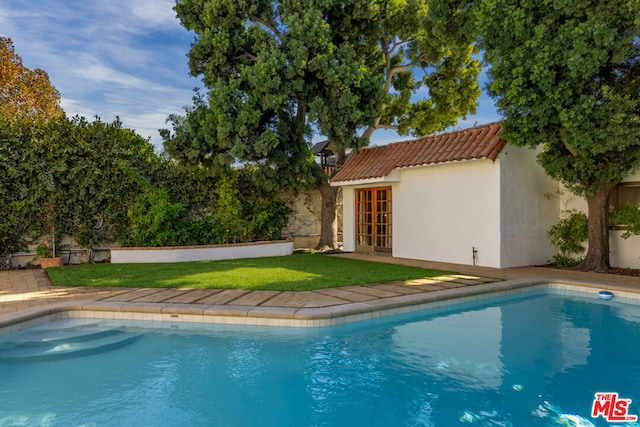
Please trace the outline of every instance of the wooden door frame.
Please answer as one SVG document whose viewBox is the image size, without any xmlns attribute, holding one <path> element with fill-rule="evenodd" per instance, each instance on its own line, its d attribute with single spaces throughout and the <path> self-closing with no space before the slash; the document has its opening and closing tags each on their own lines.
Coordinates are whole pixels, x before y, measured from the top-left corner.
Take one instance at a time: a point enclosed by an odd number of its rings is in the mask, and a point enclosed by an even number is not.
<svg viewBox="0 0 640 427">
<path fill-rule="evenodd" d="M 355 200 L 355 234 L 356 251 L 361 252 L 373 252 L 392 253 L 392 186 L 386 186 L 384 187 L 373 187 L 356 189 Z M 386 202 L 384 212 L 379 211 L 380 204 L 378 199 L 378 192 L 383 189 L 386 193 L 386 199 L 380 202 Z M 361 194 L 367 194 L 368 198 L 361 200 Z M 384 216 L 385 222 L 381 223 L 379 219 Z M 365 208 L 364 212 L 362 211 L 363 203 Z M 384 234 L 379 233 L 384 229 Z M 370 207 L 370 211 L 365 210 Z"/>
</svg>

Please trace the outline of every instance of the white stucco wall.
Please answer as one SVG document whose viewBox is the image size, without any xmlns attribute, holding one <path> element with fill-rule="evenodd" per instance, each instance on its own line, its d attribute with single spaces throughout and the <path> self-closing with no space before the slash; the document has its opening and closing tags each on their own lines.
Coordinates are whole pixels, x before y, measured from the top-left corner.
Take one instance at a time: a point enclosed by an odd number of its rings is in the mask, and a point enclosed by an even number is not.
<svg viewBox="0 0 640 427">
<path fill-rule="evenodd" d="M 501 259 L 500 266 L 503 268 L 516 266 L 541 265 L 552 259 L 556 252 L 546 232 L 558 221 L 559 201 L 556 196 L 558 184 L 548 177 L 536 160 L 537 151 L 525 148 L 506 145 L 499 156 L 501 204 Z"/>
<path fill-rule="evenodd" d="M 529 265 L 533 263 L 525 256 L 529 244 L 525 239 L 536 230 L 547 225 L 531 225 L 538 209 L 537 200 L 527 200 L 523 194 L 514 195 L 520 179 L 524 180 L 534 173 L 524 168 L 519 179 L 510 183 L 511 189 L 501 192 L 501 174 L 505 169 L 516 169 L 516 166 L 501 166 L 502 159 L 493 162 L 486 159 L 395 170 L 392 182 L 374 183 L 343 187 L 345 214 L 343 218 L 344 236 L 344 250 L 355 251 L 355 189 L 389 185 L 392 187 L 393 210 L 393 256 L 472 265 L 473 261 L 473 247 L 477 250 L 475 263 L 480 266 L 499 267 L 519 265 Z M 535 247 L 547 257 L 549 251 L 546 227 L 542 232 L 544 242 L 537 242 Z M 501 225 L 502 210 L 507 210 L 510 217 L 509 225 Z M 514 163 L 521 159 L 514 153 L 504 161 Z M 502 230 L 507 233 L 509 244 L 502 244 Z M 513 257 L 503 255 L 504 249 L 514 251 Z M 516 198 L 508 203 L 502 201 L 505 197 Z M 519 238 L 515 233 L 525 233 L 526 238 Z M 548 204 L 557 206 L 557 200 Z M 515 245 L 523 247 L 516 250 Z M 544 200 L 543 190 L 540 197 Z"/>
<path fill-rule="evenodd" d="M 614 267 L 640 269 L 640 236 L 632 236 L 627 239 L 624 239 L 620 236 L 625 232 L 622 230 L 610 230 L 610 264 Z"/>
<path fill-rule="evenodd" d="M 499 167 L 489 160 L 476 160 L 463 162 L 404 169 L 400 169 L 400 182 L 393 186 L 393 256 L 473 265 L 473 247 L 477 249 L 476 265 L 500 267 L 500 212 Z"/>
<path fill-rule="evenodd" d="M 344 211 L 342 219 L 343 223 L 343 250 L 347 252 L 356 252 L 355 225 L 355 186 L 346 186 L 342 188 L 343 200 L 343 207 Z"/>
<path fill-rule="evenodd" d="M 355 251 L 355 188 L 392 187 L 393 209 L 393 256 L 473 265 L 472 247 L 477 249 L 476 265 L 502 268 L 542 264 L 550 260 L 557 251 L 550 243 L 547 231 L 558 221 L 561 211 L 571 209 L 586 211 L 586 201 L 560 188 L 556 182 L 548 178 L 536 161 L 536 151 L 506 145 L 495 163 L 488 160 L 477 160 L 395 170 L 389 178 L 343 187 L 344 207 L 344 251 Z M 625 240 L 619 237 L 622 231 L 611 230 L 611 266 L 640 268 L 640 235 Z M 624 181 L 640 181 L 639 172 Z"/>
<path fill-rule="evenodd" d="M 144 248 L 140 247 L 111 248 L 111 263 L 161 263 L 184 262 L 211 260 L 224 260 L 292 255 L 294 247 L 293 239 L 282 241 L 269 241 L 248 243 L 199 246 L 171 247 Z"/>
</svg>

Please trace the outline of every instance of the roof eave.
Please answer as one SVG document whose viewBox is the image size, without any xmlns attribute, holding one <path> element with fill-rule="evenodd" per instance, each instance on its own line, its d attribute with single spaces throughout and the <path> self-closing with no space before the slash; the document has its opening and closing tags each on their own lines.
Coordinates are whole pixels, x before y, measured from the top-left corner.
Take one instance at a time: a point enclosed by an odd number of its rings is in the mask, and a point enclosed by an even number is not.
<svg viewBox="0 0 640 427">
<path fill-rule="evenodd" d="M 334 181 L 330 182 L 331 187 L 348 186 L 369 185 L 374 184 L 400 182 L 400 171 L 402 170 L 423 168 L 437 166 L 465 163 L 485 160 L 495 164 L 496 160 L 486 157 L 479 157 L 481 158 L 465 159 L 433 163 L 430 163 L 418 165 L 404 166 L 393 169 L 389 175 L 382 177 L 375 177 L 341 181 Z"/>
<path fill-rule="evenodd" d="M 331 181 L 330 184 L 332 187 L 349 186 L 370 185 L 400 182 L 400 175 L 397 169 L 392 170 L 387 176 L 379 177 L 375 177 L 352 180 L 340 181 Z"/>
<path fill-rule="evenodd" d="M 491 158 L 482 156 L 484 157 L 481 157 L 465 159 L 435 162 L 417 165 L 413 165 L 397 167 L 394 171 L 402 169 L 410 169 L 430 167 L 464 163 L 479 161 L 486 160 L 490 161 L 494 164 L 497 158 L 495 160 Z"/>
</svg>

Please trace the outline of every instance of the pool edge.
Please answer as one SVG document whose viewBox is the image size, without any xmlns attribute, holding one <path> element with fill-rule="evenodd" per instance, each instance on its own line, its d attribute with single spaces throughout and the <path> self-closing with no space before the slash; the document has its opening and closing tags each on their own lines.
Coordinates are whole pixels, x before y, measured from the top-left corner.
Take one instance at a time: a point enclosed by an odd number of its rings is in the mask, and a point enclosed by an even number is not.
<svg viewBox="0 0 640 427">
<path fill-rule="evenodd" d="M 433 291 L 316 308 L 269 307 L 160 303 L 113 302 L 103 301 L 77 301 L 27 309 L 12 313 L 0 315 L 0 336 L 52 321 L 71 318 L 88 318 L 122 320 L 142 320 L 162 322 L 182 322 L 291 327 L 323 327 L 390 316 L 517 293 L 529 288 L 556 289 L 584 292 L 607 290 L 615 292 L 617 296 L 640 300 L 638 289 L 632 285 L 618 284 L 605 284 L 598 282 L 543 278 L 531 278 L 501 281 Z"/>
</svg>

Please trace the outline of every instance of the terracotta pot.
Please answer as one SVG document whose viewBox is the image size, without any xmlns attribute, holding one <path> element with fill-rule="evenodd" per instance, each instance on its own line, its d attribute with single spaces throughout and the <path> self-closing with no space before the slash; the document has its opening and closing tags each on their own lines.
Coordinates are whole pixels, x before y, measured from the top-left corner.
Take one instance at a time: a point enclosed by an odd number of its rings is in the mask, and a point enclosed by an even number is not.
<svg viewBox="0 0 640 427">
<path fill-rule="evenodd" d="M 63 257 L 54 257 L 50 258 L 41 258 L 41 268 L 45 269 L 51 267 L 62 266 L 63 264 Z"/>
</svg>

